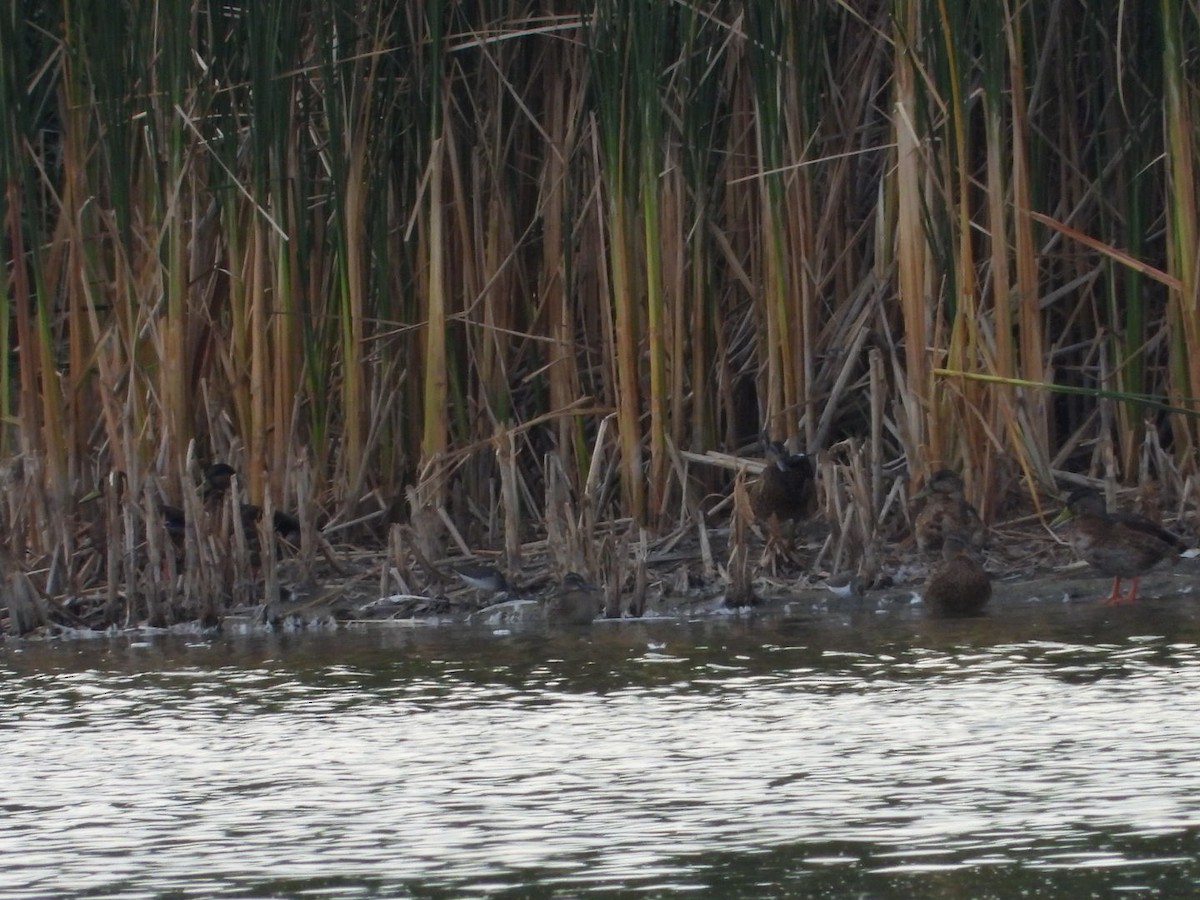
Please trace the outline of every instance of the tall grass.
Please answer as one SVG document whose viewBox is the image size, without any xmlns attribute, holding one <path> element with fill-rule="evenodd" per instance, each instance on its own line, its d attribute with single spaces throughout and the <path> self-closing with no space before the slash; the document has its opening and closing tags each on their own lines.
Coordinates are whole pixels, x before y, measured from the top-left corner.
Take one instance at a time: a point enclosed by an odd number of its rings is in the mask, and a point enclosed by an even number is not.
<svg viewBox="0 0 1200 900">
<path fill-rule="evenodd" d="M 874 478 L 919 477 L 944 464 L 965 466 L 971 495 L 992 516 L 1017 478 L 1028 496 L 1052 489 L 1056 471 L 1108 471 L 1132 481 L 1149 428 L 1181 475 L 1194 473 L 1200 372 L 1195 99 L 1200 29 L 1195 5 L 1088 2 L 1045 10 L 1001 0 L 964 6 L 937 0 L 843 3 L 482 0 L 218 3 L 213 0 L 121 0 L 106 11 L 70 0 L 53 9 L 11 3 L 0 16 L 0 154 L 5 254 L 0 334 L 17 357 L 0 375 L 3 453 L 29 457 L 50 501 L 16 521 L 32 559 L 65 584 L 78 574 L 70 510 L 114 469 L 125 473 L 125 496 L 183 502 L 201 462 L 225 458 L 239 467 L 249 499 L 284 506 L 308 496 L 315 521 L 358 541 L 383 540 L 389 521 L 411 515 L 406 487 L 429 518 L 496 546 L 538 536 L 551 453 L 576 493 L 597 504 L 588 514 L 664 527 L 723 483 L 713 472 L 685 474 L 675 453 L 747 446 L 767 434 L 821 451 L 847 439 L 871 442 Z M 500 466 L 510 531 L 497 534 Z M 597 444 L 601 421 L 614 412 L 615 443 Z"/>
</svg>

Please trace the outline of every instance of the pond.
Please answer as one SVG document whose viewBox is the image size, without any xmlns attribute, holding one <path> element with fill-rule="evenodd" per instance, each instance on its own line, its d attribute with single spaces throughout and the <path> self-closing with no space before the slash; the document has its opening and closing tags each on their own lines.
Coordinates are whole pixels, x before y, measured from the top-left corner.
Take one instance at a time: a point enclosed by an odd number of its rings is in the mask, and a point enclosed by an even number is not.
<svg viewBox="0 0 1200 900">
<path fill-rule="evenodd" d="M 1200 893 L 1200 616 L 1193 602 L 1176 594 L 1123 609 L 1063 600 L 1010 605 L 973 620 L 931 621 L 917 607 L 613 622 L 562 632 L 386 627 L 313 634 L 123 637 L 0 645 L 1 896 L 10 897 L 315 897 L 784 896 L 839 897 L 1185 896 Z"/>
</svg>

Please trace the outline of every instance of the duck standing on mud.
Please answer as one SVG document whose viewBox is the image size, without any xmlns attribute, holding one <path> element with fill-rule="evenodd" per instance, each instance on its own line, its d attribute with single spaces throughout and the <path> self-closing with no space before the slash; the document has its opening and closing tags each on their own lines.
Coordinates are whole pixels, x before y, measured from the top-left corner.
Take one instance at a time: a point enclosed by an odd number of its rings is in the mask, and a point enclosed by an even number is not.
<svg viewBox="0 0 1200 900">
<path fill-rule="evenodd" d="M 1111 592 L 1103 601 L 1111 605 L 1136 603 L 1139 578 L 1163 559 L 1170 558 L 1173 562 L 1187 546 L 1183 540 L 1147 518 L 1132 513 L 1107 511 L 1104 497 L 1095 488 L 1083 487 L 1071 492 L 1062 511 L 1052 524 L 1052 529 L 1064 525 L 1064 532 L 1076 554 L 1098 571 L 1114 579 Z M 1121 581 L 1125 578 L 1132 580 L 1129 594 L 1121 594 Z"/>
</svg>

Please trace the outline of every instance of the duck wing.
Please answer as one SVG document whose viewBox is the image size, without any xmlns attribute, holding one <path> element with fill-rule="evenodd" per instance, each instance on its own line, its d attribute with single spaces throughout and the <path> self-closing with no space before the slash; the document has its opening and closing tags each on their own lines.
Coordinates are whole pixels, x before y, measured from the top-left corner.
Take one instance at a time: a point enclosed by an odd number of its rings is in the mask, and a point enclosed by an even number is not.
<svg viewBox="0 0 1200 900">
<path fill-rule="evenodd" d="M 1108 515 L 1109 520 L 1129 532 L 1135 532 L 1145 535 L 1165 544 L 1177 553 L 1187 549 L 1186 541 L 1147 518 L 1133 513 L 1123 512 L 1116 512 Z"/>
</svg>

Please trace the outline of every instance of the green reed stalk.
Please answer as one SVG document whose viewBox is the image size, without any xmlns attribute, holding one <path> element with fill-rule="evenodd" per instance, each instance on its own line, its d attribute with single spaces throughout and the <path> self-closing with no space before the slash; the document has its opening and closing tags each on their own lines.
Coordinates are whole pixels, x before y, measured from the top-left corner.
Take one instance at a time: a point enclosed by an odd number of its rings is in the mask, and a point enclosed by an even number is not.
<svg viewBox="0 0 1200 900">
<path fill-rule="evenodd" d="M 597 94 L 597 119 L 602 159 L 609 244 L 608 252 L 615 325 L 611 355 L 616 367 L 615 393 L 625 508 L 639 522 L 645 519 L 645 490 L 642 466 L 641 396 L 638 365 L 639 332 L 638 297 L 642 285 L 634 270 L 632 252 L 635 239 L 629 211 L 636 202 L 636 148 L 630 148 L 637 111 L 628 90 L 629 23 L 620 4 L 597 0 L 591 11 L 587 35 Z"/>
<path fill-rule="evenodd" d="M 799 403 L 795 355 L 792 334 L 791 288 L 786 250 L 787 217 L 785 207 L 785 190 L 780 172 L 784 158 L 785 135 L 783 121 L 785 81 L 795 76 L 784 61 L 772 36 L 788 34 L 788 17 L 781 6 L 768 0 L 760 0 L 747 6 L 747 42 L 748 77 L 754 88 L 754 117 L 756 148 L 760 170 L 758 185 L 758 235 L 761 240 L 761 299 L 765 338 L 760 350 L 766 370 L 765 400 L 762 404 L 765 430 L 772 439 L 786 438 L 794 431 Z"/>
<path fill-rule="evenodd" d="M 431 149 L 428 164 L 428 200 L 425 230 L 427 273 L 427 312 L 423 359 L 424 379 L 422 441 L 421 446 L 422 460 L 427 461 L 445 451 L 448 438 L 446 412 L 449 393 L 446 349 L 448 304 L 446 290 L 447 264 L 446 228 L 443 218 L 443 195 L 448 118 L 444 113 L 444 96 L 431 104 L 428 128 Z M 442 28 L 444 11 L 442 2 L 434 2 L 428 5 L 425 15 L 429 46 L 428 72 L 432 91 L 443 93 Z"/>
<path fill-rule="evenodd" d="M 545 99 L 545 125 L 548 142 L 540 175 L 543 234 L 539 280 L 539 293 L 546 306 L 549 347 L 549 398 L 551 410 L 564 410 L 580 395 L 581 387 L 574 338 L 574 305 L 568 289 L 569 232 L 568 209 L 568 160 L 572 153 L 575 131 L 573 114 L 581 100 L 577 88 L 573 89 L 567 74 L 579 65 L 576 54 L 569 53 L 565 45 L 555 42 L 546 47 L 542 67 L 540 88 Z M 576 487 L 580 487 L 586 472 L 586 454 L 578 419 L 563 417 L 556 424 L 559 446 L 572 449 L 576 465 L 568 468 Z M 503 373 L 502 359 L 489 364 Z M 494 305 L 488 304 L 489 315 Z"/>
<path fill-rule="evenodd" d="M 1015 299 L 1018 319 L 1020 374 L 1026 380 L 1037 382 L 1044 380 L 1044 328 L 1038 298 L 1038 264 L 1032 220 L 1029 214 L 1034 202 L 1029 159 L 1030 128 L 1027 101 L 1025 44 L 1020 15 L 1008 0 L 1004 0 L 1004 15 L 1009 74 L 1011 183 Z M 1041 472 L 1048 471 L 1048 407 L 1041 397 L 1035 397 L 1027 408 L 1033 433 L 1026 435 L 1026 449 L 1036 461 Z"/>
<path fill-rule="evenodd" d="M 905 388 L 900 398 L 903 410 L 906 455 L 911 459 L 919 459 L 929 455 L 938 460 L 943 455 L 942 436 L 935 417 L 930 416 L 931 400 L 930 368 L 927 361 L 928 323 L 925 305 L 926 293 L 930 285 L 929 254 L 922 223 L 923 189 L 927 175 L 922 156 L 918 94 L 918 47 L 913 43 L 920 32 L 921 4 L 916 0 L 907 0 L 897 6 L 893 36 L 895 45 L 894 114 L 893 125 L 896 148 L 895 186 L 897 215 L 896 230 L 897 287 L 901 306 L 904 338 Z"/>
<path fill-rule="evenodd" d="M 1160 5 L 1163 40 L 1163 100 L 1169 192 L 1166 203 L 1171 266 L 1180 283 L 1180 290 L 1170 292 L 1171 343 L 1171 390 L 1173 403 L 1194 409 L 1195 399 L 1188 401 L 1184 397 L 1200 398 L 1200 290 L 1200 261 L 1196 258 L 1200 251 L 1195 163 L 1196 142 L 1191 87 L 1185 77 L 1184 60 L 1187 53 L 1183 45 L 1184 21 L 1178 4 L 1172 0 L 1162 0 Z M 1188 447 L 1195 446 L 1197 431 L 1194 427 L 1176 427 L 1176 435 Z M 1189 25 L 1194 32 L 1197 23 L 1193 20 Z"/>
<path fill-rule="evenodd" d="M 656 518 L 662 517 L 665 511 L 668 464 L 666 449 L 667 409 L 667 351 L 666 304 L 663 288 L 662 245 L 675 236 L 666 234 L 663 228 L 660 177 L 666 157 L 661 148 L 667 136 L 662 126 L 662 108 L 659 82 L 661 69 L 665 68 L 665 42 L 668 20 L 664 13 L 670 8 L 665 4 L 635 4 L 635 21 L 631 28 L 632 83 L 627 86 L 632 92 L 633 117 L 637 125 L 634 140 L 638 161 L 641 226 L 644 256 L 644 284 L 646 296 L 646 350 L 649 360 L 649 390 L 646 397 L 649 407 L 649 513 Z"/>
</svg>

